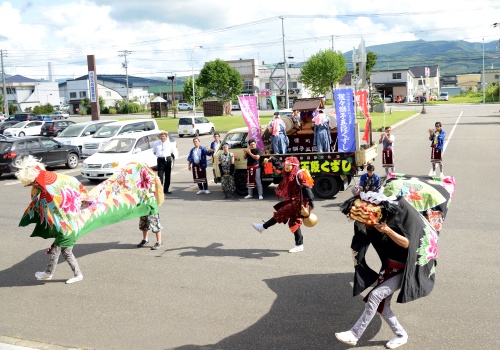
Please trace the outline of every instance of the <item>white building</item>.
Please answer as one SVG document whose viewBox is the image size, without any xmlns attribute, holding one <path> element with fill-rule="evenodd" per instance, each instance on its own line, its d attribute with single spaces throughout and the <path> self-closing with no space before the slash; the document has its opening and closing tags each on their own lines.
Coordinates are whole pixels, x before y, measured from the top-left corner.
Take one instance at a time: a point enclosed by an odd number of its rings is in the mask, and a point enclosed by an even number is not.
<svg viewBox="0 0 500 350">
<path fill-rule="evenodd" d="M 56 82 L 44 81 L 39 81 L 19 75 L 15 75 L 10 77 L 6 77 L 6 100 L 9 105 L 13 105 L 17 107 L 19 111 L 24 111 L 29 107 L 33 108 L 36 106 L 48 104 L 58 108 L 60 104 L 58 84 Z M 0 80 L 0 91 L 3 91 L 3 84 Z"/>
</svg>

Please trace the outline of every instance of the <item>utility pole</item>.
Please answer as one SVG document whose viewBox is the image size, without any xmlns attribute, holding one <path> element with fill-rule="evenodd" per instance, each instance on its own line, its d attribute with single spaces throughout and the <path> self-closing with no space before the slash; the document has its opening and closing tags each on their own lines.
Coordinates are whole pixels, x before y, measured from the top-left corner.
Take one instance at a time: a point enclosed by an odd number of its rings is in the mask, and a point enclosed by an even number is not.
<svg viewBox="0 0 500 350">
<path fill-rule="evenodd" d="M 120 50 L 119 52 L 119 56 L 122 57 L 124 57 L 125 61 L 126 62 L 122 63 L 122 67 L 125 68 L 126 72 L 126 97 L 127 105 L 129 102 L 129 95 L 128 86 L 129 88 L 128 79 L 128 63 L 127 56 L 131 54 L 132 52 L 128 50 Z"/>
<path fill-rule="evenodd" d="M 175 119 L 176 117 L 176 111 L 174 107 L 175 97 L 174 88 L 174 84 L 175 76 L 173 75 L 171 76 L 167 76 L 168 80 L 171 80 L 172 88 L 172 108 L 174 116 Z"/>
<path fill-rule="evenodd" d="M 484 55 L 484 37 L 482 40 L 482 66 L 483 64 L 482 71 L 482 86 L 483 100 L 483 104 L 485 104 L 485 71 L 484 64 L 485 66 Z"/>
<path fill-rule="evenodd" d="M 284 23 L 284 17 L 280 17 L 282 21 L 282 32 L 283 52 L 284 63 L 285 83 L 285 107 L 283 108 L 288 109 L 289 107 L 289 94 L 288 77 L 288 73 L 287 66 L 288 66 L 286 58 L 285 49 L 285 44 Z"/>
<path fill-rule="evenodd" d="M 4 54 L 3 50 L 0 50 L 1 64 L 2 74 L 3 94 L 4 106 L 5 116 L 9 116 L 8 104 L 6 90 L 6 83 L 4 66 L 3 61 Z"/>
</svg>

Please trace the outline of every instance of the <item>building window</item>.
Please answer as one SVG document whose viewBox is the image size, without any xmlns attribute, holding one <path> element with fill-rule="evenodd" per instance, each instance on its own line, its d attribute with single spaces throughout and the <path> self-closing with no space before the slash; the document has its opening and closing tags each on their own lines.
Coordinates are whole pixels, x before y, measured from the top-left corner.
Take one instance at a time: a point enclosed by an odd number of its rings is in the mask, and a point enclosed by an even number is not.
<svg viewBox="0 0 500 350">
<path fill-rule="evenodd" d="M 288 84 L 290 89 L 295 89 L 299 86 L 297 86 L 297 82 L 289 82 L 289 84 Z"/>
<path fill-rule="evenodd" d="M 269 91 L 270 87 L 270 83 L 265 83 L 265 89 L 268 89 Z"/>
<path fill-rule="evenodd" d="M 401 73 L 393 73 L 393 79 L 401 79 Z"/>
<path fill-rule="evenodd" d="M 80 91 L 79 94 L 80 99 L 81 98 L 85 98 L 86 96 L 86 91 Z"/>
<path fill-rule="evenodd" d="M 77 95 L 76 97 L 76 92 L 70 92 L 70 99 L 76 99 Z"/>
<path fill-rule="evenodd" d="M 500 79 L 500 75 L 495 75 L 495 79 Z"/>
<path fill-rule="evenodd" d="M 249 91 L 253 90 L 253 82 L 251 81 L 243 81 L 243 90 L 247 90 L 245 91 L 251 90 Z"/>
<path fill-rule="evenodd" d="M 6 89 L 6 93 L 9 94 L 14 94 L 16 93 L 16 89 L 15 88 L 11 88 L 7 87 Z"/>
<path fill-rule="evenodd" d="M 106 91 L 106 96 L 109 97 L 111 96 L 111 92 L 110 91 Z"/>
</svg>

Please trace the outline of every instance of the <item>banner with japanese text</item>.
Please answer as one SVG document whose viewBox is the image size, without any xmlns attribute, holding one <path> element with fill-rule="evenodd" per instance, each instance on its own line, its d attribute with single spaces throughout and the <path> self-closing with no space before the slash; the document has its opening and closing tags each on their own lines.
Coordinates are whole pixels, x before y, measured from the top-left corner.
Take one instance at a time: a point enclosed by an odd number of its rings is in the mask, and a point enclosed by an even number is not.
<svg viewBox="0 0 500 350">
<path fill-rule="evenodd" d="M 355 135 L 355 125 L 354 102 L 354 95 L 352 89 L 339 89 L 334 91 L 334 96 L 336 113 L 338 136 L 338 152 L 353 152 L 356 150 Z"/>
<path fill-rule="evenodd" d="M 243 118 L 248 128 L 248 139 L 254 139 L 256 142 L 258 148 L 262 151 L 264 151 L 264 143 L 262 139 L 257 106 L 257 97 L 253 95 L 249 95 L 245 96 L 238 96 L 239 103 Z"/>
</svg>

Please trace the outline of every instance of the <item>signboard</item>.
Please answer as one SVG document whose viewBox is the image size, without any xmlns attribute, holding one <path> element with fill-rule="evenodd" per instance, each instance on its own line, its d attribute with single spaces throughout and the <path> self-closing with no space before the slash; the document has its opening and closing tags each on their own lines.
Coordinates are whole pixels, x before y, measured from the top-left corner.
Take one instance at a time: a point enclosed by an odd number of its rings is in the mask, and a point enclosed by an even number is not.
<svg viewBox="0 0 500 350">
<path fill-rule="evenodd" d="M 88 72 L 89 80 L 90 97 L 90 101 L 93 102 L 97 102 L 96 93 L 95 73 L 94 71 L 90 71 Z"/>
<path fill-rule="evenodd" d="M 313 176 L 322 174 L 337 175 L 356 175 L 355 152 L 350 153 L 327 153 L 305 154 L 299 154 L 273 155 L 271 160 L 264 164 L 263 160 L 270 157 L 265 155 L 261 155 L 262 173 L 262 178 L 267 177 L 280 177 L 282 173 L 283 169 L 282 165 L 286 157 L 291 156 L 297 157 L 300 163 L 300 167 L 308 170 Z"/>
</svg>

